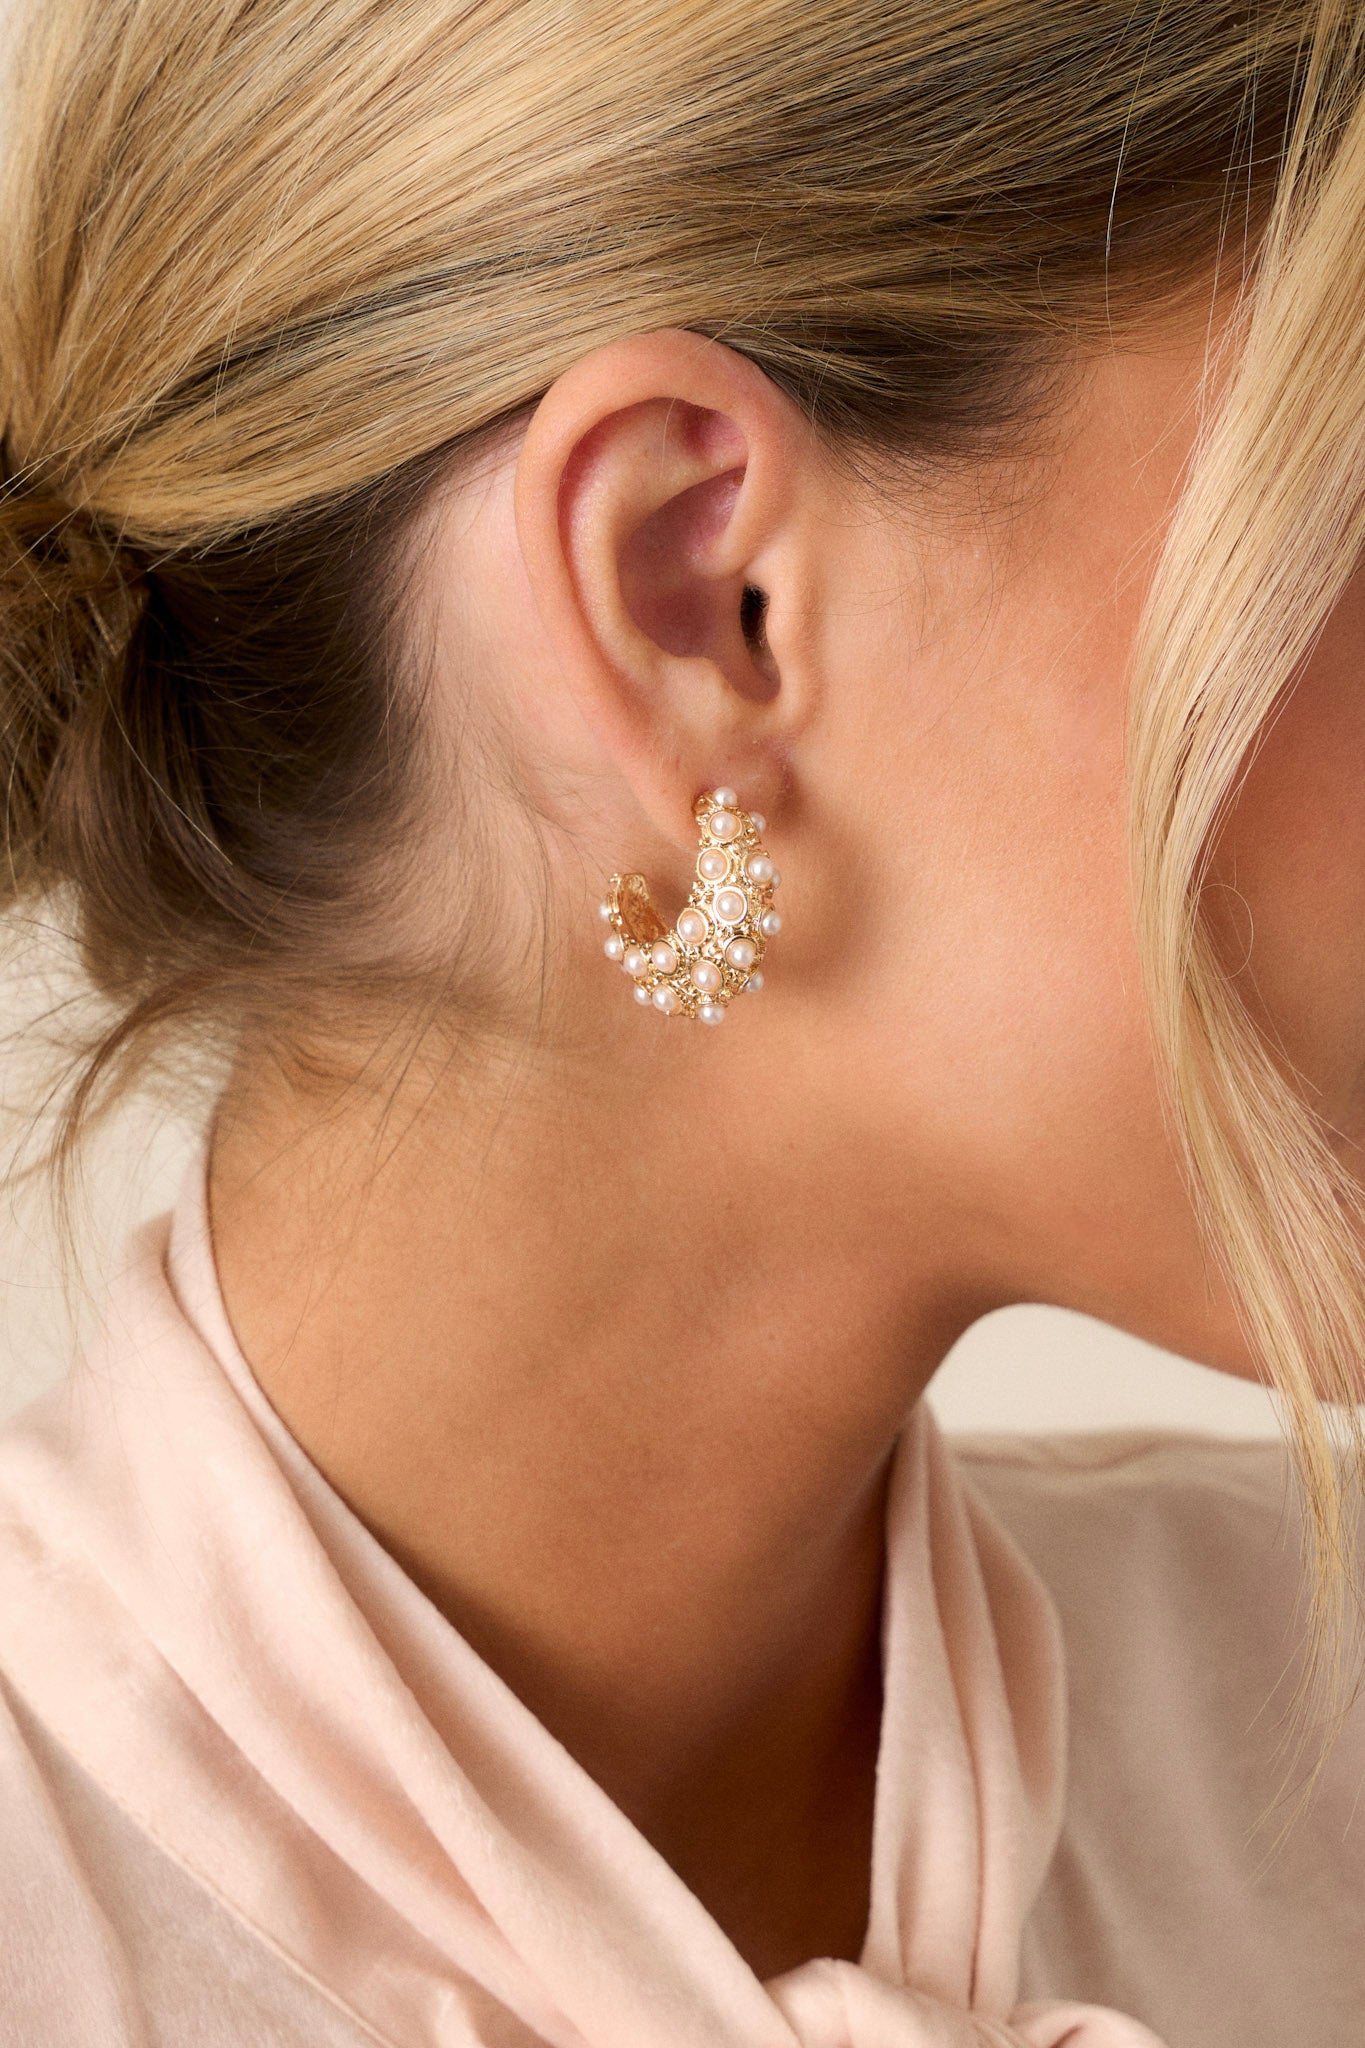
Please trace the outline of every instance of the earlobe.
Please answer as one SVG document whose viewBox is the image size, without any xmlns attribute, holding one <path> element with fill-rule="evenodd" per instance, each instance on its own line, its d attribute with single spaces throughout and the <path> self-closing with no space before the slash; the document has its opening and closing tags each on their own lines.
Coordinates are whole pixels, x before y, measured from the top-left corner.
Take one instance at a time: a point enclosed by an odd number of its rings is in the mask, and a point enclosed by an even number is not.
<svg viewBox="0 0 1365 2048">
<path fill-rule="evenodd" d="M 527 428 L 515 476 L 515 518 L 526 571 L 542 620 L 585 718 L 646 809 L 676 838 L 693 833 L 692 799 L 707 780 L 742 780 L 755 805 L 771 799 L 782 776 L 783 722 L 794 704 L 765 628 L 777 573 L 790 577 L 797 556 L 788 544 L 798 437 L 786 412 L 797 412 L 752 363 L 701 337 L 671 332 L 630 337 L 583 360 L 553 386 Z"/>
</svg>

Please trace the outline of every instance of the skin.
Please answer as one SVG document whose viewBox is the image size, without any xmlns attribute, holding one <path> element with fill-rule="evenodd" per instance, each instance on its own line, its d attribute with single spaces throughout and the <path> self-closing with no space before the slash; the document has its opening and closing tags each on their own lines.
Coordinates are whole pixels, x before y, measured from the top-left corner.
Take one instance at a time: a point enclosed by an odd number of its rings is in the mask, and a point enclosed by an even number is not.
<svg viewBox="0 0 1365 2048">
<path fill-rule="evenodd" d="M 1069 401 L 1035 454 L 972 475 L 959 493 L 859 491 L 837 472 L 800 411 L 743 357 L 680 331 L 634 335 L 585 357 L 432 508 L 413 603 L 436 647 L 428 712 L 433 793 L 476 759 L 491 958 L 530 1015 L 547 906 L 549 1026 L 540 1043 L 370 1064 L 333 1094 L 289 1060 L 245 1057 L 218 1118 L 210 1170 L 214 1242 L 229 1314 L 260 1382 L 299 1442 L 386 1547 L 666 1856 L 762 1976 L 820 1954 L 857 1957 L 867 1918 L 885 1477 L 899 1427 L 954 1339 L 983 1312 L 1021 1299 L 1072 1306 L 1227 1371 L 1253 1372 L 1232 1304 L 1203 1249 L 1165 1131 L 1128 912 L 1122 767 L 1126 657 L 1196 426 L 1207 335 L 1202 324 L 1077 364 Z M 1220 854 L 1221 876 L 1255 925 L 1229 940 L 1348 1142 L 1361 1139 L 1365 896 L 1362 692 L 1365 594 L 1355 579 L 1270 736 Z M 595 905 L 613 868 L 642 870 L 670 918 L 690 885 L 695 792 L 727 782 L 767 818 L 785 918 L 766 983 L 715 1030 L 641 1013 L 602 952 Z M 453 809 L 429 803 L 410 942 L 437 947 L 470 883 Z M 743 631 L 746 585 L 767 595 L 763 635 Z"/>
</svg>

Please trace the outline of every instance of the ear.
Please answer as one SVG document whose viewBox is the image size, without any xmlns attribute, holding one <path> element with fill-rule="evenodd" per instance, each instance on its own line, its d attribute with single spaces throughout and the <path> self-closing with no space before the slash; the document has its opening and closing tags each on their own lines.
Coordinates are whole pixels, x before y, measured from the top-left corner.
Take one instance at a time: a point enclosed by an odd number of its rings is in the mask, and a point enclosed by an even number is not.
<svg viewBox="0 0 1365 2048">
<path fill-rule="evenodd" d="M 746 808 L 773 812 L 789 773 L 789 746 L 810 715 L 811 671 L 802 647 L 809 608 L 810 490 L 820 460 L 814 431 L 802 413 L 754 364 L 718 343 L 681 329 L 637 334 L 595 350 L 560 377 L 539 404 L 522 441 L 514 484 L 515 518 L 524 565 L 543 624 L 578 707 L 656 828 L 680 846 L 696 836 L 692 800 L 703 788 L 733 785 Z"/>
</svg>

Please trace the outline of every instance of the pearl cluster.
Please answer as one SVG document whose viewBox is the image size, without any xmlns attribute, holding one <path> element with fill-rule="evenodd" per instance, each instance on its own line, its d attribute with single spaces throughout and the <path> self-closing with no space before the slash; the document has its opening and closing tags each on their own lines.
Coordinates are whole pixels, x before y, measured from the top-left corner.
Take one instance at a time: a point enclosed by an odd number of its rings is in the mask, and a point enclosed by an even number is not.
<svg viewBox="0 0 1365 2048">
<path fill-rule="evenodd" d="M 763 987 L 761 963 L 768 939 L 778 932 L 782 921 L 771 900 L 781 878 L 759 839 L 767 823 L 761 814 L 742 811 L 733 789 L 723 787 L 699 795 L 693 809 L 701 832 L 694 881 L 688 901 L 671 928 L 665 928 L 640 875 L 613 875 L 598 914 L 611 929 L 603 951 L 631 979 L 636 1002 L 666 1015 L 694 1016 L 706 1024 L 720 1024 L 733 995 Z"/>
</svg>

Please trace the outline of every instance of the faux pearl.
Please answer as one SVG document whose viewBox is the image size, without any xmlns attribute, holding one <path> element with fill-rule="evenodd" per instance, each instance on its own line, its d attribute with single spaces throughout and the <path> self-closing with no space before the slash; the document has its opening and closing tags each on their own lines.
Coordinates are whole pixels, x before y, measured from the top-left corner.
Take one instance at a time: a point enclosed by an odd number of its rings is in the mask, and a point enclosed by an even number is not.
<svg viewBox="0 0 1365 2048">
<path fill-rule="evenodd" d="M 652 1006 L 652 995 L 651 990 L 637 983 L 632 991 L 636 1001 L 643 1006 Z"/>
<path fill-rule="evenodd" d="M 729 925 L 737 924 L 744 918 L 749 908 L 748 899 L 742 890 L 734 887 L 727 887 L 716 892 L 712 906 L 715 916 L 719 922 Z"/>
<path fill-rule="evenodd" d="M 746 871 L 754 882 L 761 885 L 771 881 L 774 874 L 773 864 L 767 856 L 762 854 L 753 854 L 746 863 Z"/>
<path fill-rule="evenodd" d="M 709 848 L 701 852 L 697 864 L 700 875 L 707 881 L 715 881 L 723 878 L 728 871 L 729 863 L 726 855 L 717 848 Z"/>
<path fill-rule="evenodd" d="M 723 977 L 720 970 L 711 960 L 700 959 L 694 963 L 691 972 L 691 980 L 697 988 L 708 994 L 714 993 L 722 984 Z"/>
<path fill-rule="evenodd" d="M 681 939 L 689 945 L 699 945 L 704 942 L 709 928 L 707 920 L 702 912 L 694 907 L 682 910 L 677 920 L 676 928 Z"/>
<path fill-rule="evenodd" d="M 661 984 L 652 991 L 652 1001 L 655 1007 L 666 1015 L 677 1011 L 679 999 L 675 990 L 669 984 Z"/>
<path fill-rule="evenodd" d="M 634 945 L 627 948 L 623 956 L 623 965 L 630 974 L 638 977 L 647 972 L 650 964 L 649 956 L 643 948 Z"/>
<path fill-rule="evenodd" d="M 744 985 L 746 992 L 760 992 L 764 984 L 764 974 L 760 971 L 756 971 L 750 975 Z"/>
<path fill-rule="evenodd" d="M 613 961 L 621 960 L 624 950 L 624 941 L 619 934 L 614 933 L 605 940 L 603 949 L 606 956 Z"/>
<path fill-rule="evenodd" d="M 782 877 L 779 871 L 774 868 L 770 880 L 771 887 L 775 889 L 780 885 Z"/>
<path fill-rule="evenodd" d="M 605 922 L 610 922 L 611 916 L 611 904 L 604 899 L 598 906 L 598 915 Z"/>
<path fill-rule="evenodd" d="M 676 970 L 678 963 L 677 954 L 672 946 L 661 939 L 651 947 L 651 959 L 655 970 L 661 974 L 669 974 Z"/>
<path fill-rule="evenodd" d="M 711 1002 L 705 1002 L 698 1007 L 697 1015 L 702 1022 L 709 1025 L 719 1024 L 724 1018 L 725 1013 L 724 1006 Z"/>
<path fill-rule="evenodd" d="M 735 806 L 738 800 L 736 792 L 727 785 L 713 790 L 712 795 L 713 802 L 718 806 L 728 808 Z"/>
<path fill-rule="evenodd" d="M 759 812 L 751 812 L 750 816 L 754 829 L 760 834 L 766 830 L 767 821 L 765 815 Z"/>
<path fill-rule="evenodd" d="M 743 936 L 732 939 L 725 949 L 725 957 L 734 968 L 744 971 L 751 967 L 756 956 L 756 946 L 752 940 Z"/>
<path fill-rule="evenodd" d="M 733 811 L 718 809 L 711 814 L 708 823 L 713 837 L 723 842 L 735 839 L 739 834 L 741 829 L 740 820 Z"/>
<path fill-rule="evenodd" d="M 760 919 L 760 927 L 765 934 L 769 936 L 775 935 L 781 928 L 782 920 L 780 914 L 773 910 L 767 910 Z"/>
</svg>

